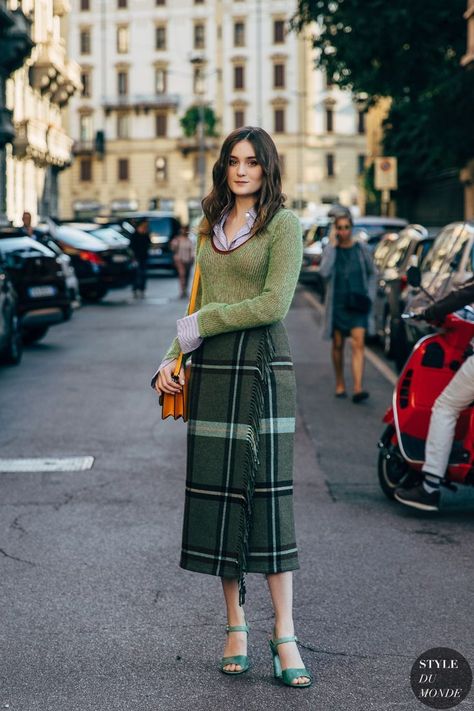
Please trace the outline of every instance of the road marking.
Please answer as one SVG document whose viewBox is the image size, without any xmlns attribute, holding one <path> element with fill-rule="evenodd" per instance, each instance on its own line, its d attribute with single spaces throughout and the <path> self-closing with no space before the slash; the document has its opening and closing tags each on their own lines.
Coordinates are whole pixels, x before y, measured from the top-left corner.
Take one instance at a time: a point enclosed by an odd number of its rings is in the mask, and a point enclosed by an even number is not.
<svg viewBox="0 0 474 711">
<path fill-rule="evenodd" d="M 84 471 L 92 468 L 94 461 L 94 456 L 85 456 L 83 457 L 45 458 L 22 458 L 0 459 L 0 472 L 45 472 L 68 471 Z"/>
<path fill-rule="evenodd" d="M 397 376 L 389 366 L 374 352 L 370 348 L 366 346 L 365 351 L 366 357 L 383 376 L 393 385 L 395 385 L 397 381 Z M 306 300 L 320 315 L 324 315 L 324 306 L 318 301 L 316 297 L 307 291 L 303 290 L 303 296 Z"/>
</svg>

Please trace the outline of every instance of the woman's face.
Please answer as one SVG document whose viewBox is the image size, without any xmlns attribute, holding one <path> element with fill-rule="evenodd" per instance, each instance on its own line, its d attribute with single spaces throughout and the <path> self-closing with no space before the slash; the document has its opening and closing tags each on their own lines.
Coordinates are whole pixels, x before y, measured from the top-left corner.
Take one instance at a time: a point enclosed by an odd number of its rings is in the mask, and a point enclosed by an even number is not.
<svg viewBox="0 0 474 711">
<path fill-rule="evenodd" d="M 336 222 L 335 228 L 336 230 L 336 235 L 338 240 L 343 242 L 349 240 L 351 237 L 352 229 L 351 224 L 349 220 L 345 218 L 339 218 Z"/>
<path fill-rule="evenodd" d="M 254 148 L 249 141 L 244 140 L 235 144 L 231 151 L 227 168 L 227 182 L 230 190 L 237 196 L 243 196 L 252 195 L 260 191 L 263 179 L 263 170 L 257 161 Z"/>
</svg>

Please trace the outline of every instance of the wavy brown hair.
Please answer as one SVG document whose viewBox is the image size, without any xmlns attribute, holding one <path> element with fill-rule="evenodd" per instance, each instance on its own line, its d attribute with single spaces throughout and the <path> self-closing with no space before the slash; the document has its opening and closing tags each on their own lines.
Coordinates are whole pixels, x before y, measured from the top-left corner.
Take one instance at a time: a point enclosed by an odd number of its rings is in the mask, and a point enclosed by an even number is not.
<svg viewBox="0 0 474 711">
<path fill-rule="evenodd" d="M 255 207 L 257 215 L 252 231 L 252 235 L 263 229 L 270 221 L 278 210 L 284 206 L 285 196 L 282 192 L 280 165 L 279 156 L 275 145 L 269 134 L 260 127 L 243 127 L 235 130 L 227 136 L 222 145 L 219 157 L 213 168 L 213 187 L 211 191 L 202 201 L 202 206 L 205 217 L 200 226 L 199 233 L 204 234 L 209 234 L 214 226 L 233 206 L 235 201 L 235 195 L 228 186 L 227 175 L 229 160 L 232 150 L 237 143 L 246 140 L 252 144 L 258 164 L 262 167 L 263 173 L 261 188 L 257 195 Z"/>
</svg>

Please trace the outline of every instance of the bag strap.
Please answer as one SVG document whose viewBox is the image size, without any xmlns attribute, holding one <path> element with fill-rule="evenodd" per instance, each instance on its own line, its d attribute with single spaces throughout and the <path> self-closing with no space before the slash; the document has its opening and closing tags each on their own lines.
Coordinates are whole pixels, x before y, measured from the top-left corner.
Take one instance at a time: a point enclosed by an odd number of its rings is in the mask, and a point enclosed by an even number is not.
<svg viewBox="0 0 474 711">
<path fill-rule="evenodd" d="M 197 295 L 201 273 L 199 264 L 196 259 L 194 272 L 190 298 L 187 310 L 187 315 L 191 315 L 195 310 Z M 184 355 L 184 353 L 180 350 L 175 368 L 173 372 L 173 377 L 177 378 L 181 369 Z M 203 238 L 201 235 L 198 243 L 196 257 Z"/>
</svg>

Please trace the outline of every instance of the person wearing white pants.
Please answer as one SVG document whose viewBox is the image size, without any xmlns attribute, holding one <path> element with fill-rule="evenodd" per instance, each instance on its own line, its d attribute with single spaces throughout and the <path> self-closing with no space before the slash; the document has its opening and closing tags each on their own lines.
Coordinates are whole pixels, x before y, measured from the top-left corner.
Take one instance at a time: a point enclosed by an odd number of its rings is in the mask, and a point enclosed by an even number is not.
<svg viewBox="0 0 474 711">
<path fill-rule="evenodd" d="M 425 452 L 426 459 L 422 470 L 423 478 L 421 483 L 408 489 L 398 488 L 395 492 L 395 499 L 404 504 L 425 511 L 438 511 L 440 502 L 440 484 L 445 475 L 453 442 L 457 420 L 461 411 L 474 401 L 474 356 L 469 356 L 448 385 L 436 400 L 432 411 Z M 424 311 L 423 315 L 427 320 L 434 321 L 441 320 L 445 315 L 474 302 L 474 278 Z"/>
</svg>

